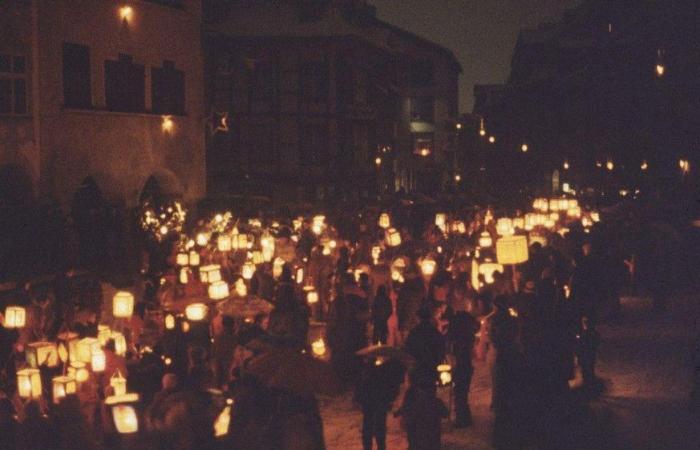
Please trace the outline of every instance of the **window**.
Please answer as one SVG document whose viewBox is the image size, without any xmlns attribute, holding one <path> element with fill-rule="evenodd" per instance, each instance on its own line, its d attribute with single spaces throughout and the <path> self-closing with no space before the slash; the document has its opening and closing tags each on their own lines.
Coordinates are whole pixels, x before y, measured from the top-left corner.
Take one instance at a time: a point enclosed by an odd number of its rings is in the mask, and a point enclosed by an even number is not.
<svg viewBox="0 0 700 450">
<path fill-rule="evenodd" d="M 433 154 L 434 150 L 434 137 L 432 133 L 421 133 L 417 134 L 414 134 L 414 148 L 413 153 L 422 157 L 427 157 Z"/>
<path fill-rule="evenodd" d="M 308 62 L 302 65 L 300 82 L 301 86 L 302 98 L 306 101 L 324 101 L 328 96 L 329 85 L 328 80 L 329 76 L 328 71 L 328 64 L 324 61 L 322 62 Z"/>
<path fill-rule="evenodd" d="M 248 154 L 248 162 L 251 164 L 265 164 L 267 165 L 274 164 L 274 131 L 272 123 L 259 123 L 255 124 L 250 124 L 247 130 L 244 141 Z"/>
<path fill-rule="evenodd" d="M 26 60 L 24 56 L 0 54 L 0 114 L 10 114 L 23 115 L 28 113 L 27 94 L 26 65 Z"/>
<path fill-rule="evenodd" d="M 129 112 L 145 112 L 145 73 L 144 66 L 133 63 L 133 59 L 131 56 L 120 54 L 118 61 L 105 61 L 105 89 L 107 109 L 112 111 Z"/>
<path fill-rule="evenodd" d="M 63 84 L 64 106 L 70 108 L 90 108 L 92 105 L 91 90 L 90 51 L 89 47 L 82 45 L 70 43 L 63 43 Z"/>
<path fill-rule="evenodd" d="M 411 119 L 414 121 L 420 121 L 433 123 L 434 119 L 434 101 L 432 97 L 418 97 L 411 100 Z"/>
<path fill-rule="evenodd" d="M 409 81 L 414 86 L 421 87 L 430 86 L 433 82 L 433 62 L 430 60 L 419 60 L 414 62 L 409 70 Z"/>
<path fill-rule="evenodd" d="M 173 62 L 169 61 L 164 61 L 162 68 L 152 68 L 152 109 L 154 113 L 161 114 L 167 114 L 184 115 L 185 111 L 185 89 L 184 72 L 176 69 Z"/>
<path fill-rule="evenodd" d="M 300 165 L 313 166 L 323 166 L 327 163 L 328 155 L 328 143 L 329 139 L 328 126 L 325 124 L 309 124 L 304 126 L 301 138 L 300 155 Z"/>
</svg>

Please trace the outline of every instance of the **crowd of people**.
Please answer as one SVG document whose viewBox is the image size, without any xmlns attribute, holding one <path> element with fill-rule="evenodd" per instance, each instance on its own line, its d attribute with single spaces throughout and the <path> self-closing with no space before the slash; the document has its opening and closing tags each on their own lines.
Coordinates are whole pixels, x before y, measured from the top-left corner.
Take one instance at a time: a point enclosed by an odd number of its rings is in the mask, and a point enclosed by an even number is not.
<svg viewBox="0 0 700 450">
<path fill-rule="evenodd" d="M 579 222 L 568 224 L 568 234 L 547 233 L 547 244 L 531 243 L 527 262 L 493 273 L 493 280 L 473 276 L 468 256 L 479 249 L 478 238 L 485 229 L 496 236 L 495 225 L 479 212 L 468 219 L 465 232 L 455 237 L 431 223 L 400 228 L 401 245 L 385 248 L 378 259 L 372 249 L 386 234 L 371 213 L 328 232 L 336 244 L 331 252 L 307 220 L 294 234 L 283 222 L 276 231 L 276 255 L 285 262 L 280 273 L 275 273 L 272 263 L 260 264 L 252 279 L 246 281 L 247 295 L 266 300 L 271 309 L 238 316 L 212 306 L 208 320 L 196 322 L 176 313 L 166 320 L 179 299 L 206 295 L 206 286 L 194 277 L 183 285 L 175 260 L 178 249 L 165 243 L 159 255 L 151 255 L 138 278 L 122 282 L 131 285 L 138 301 L 131 319 L 114 319 L 109 312 L 114 286 L 68 269 L 43 288 L 20 282 L 10 302 L 28 307 L 28 326 L 19 330 L 0 328 L 0 360 L 3 364 L 0 406 L 0 448 L 145 448 L 320 449 L 325 447 L 317 395 L 336 395 L 351 391 L 363 415 L 361 439 L 364 449 L 386 448 L 387 415 L 400 417 L 411 449 L 440 449 L 442 423 L 454 415 L 455 428 L 474 426 L 468 400 L 475 360 L 487 363 L 492 378 L 493 444 L 496 448 L 552 447 L 575 399 L 570 385 L 578 369 L 582 379 L 581 392 L 596 393 L 602 388 L 594 370 L 600 338 L 596 328 L 603 315 L 620 320 L 619 289 L 630 280 L 630 266 L 595 226 L 585 231 Z M 106 371 L 81 384 L 77 394 L 57 403 L 19 399 L 14 374 L 24 360 L 23 351 L 28 342 L 54 340 L 68 329 L 81 337 L 98 335 L 98 324 L 107 324 L 127 335 L 128 351 L 118 353 L 112 340 L 105 343 Z M 103 399 L 111 393 L 110 379 L 116 372 L 128 378 L 129 391 L 139 393 L 143 423 L 136 436 L 117 435 Z M 240 281 L 240 261 L 202 248 L 202 257 L 221 264 L 222 277 L 232 285 Z M 294 272 L 301 261 L 318 295 L 318 302 L 310 303 Z M 320 325 L 328 353 L 317 352 L 311 343 L 312 326 Z M 211 433 L 226 404 L 231 416 L 224 434 Z M 422 273 L 419 262 L 429 252 L 437 263 L 434 272 Z M 45 387 L 61 367 L 40 367 Z M 439 398 L 438 389 L 449 388 L 454 411 Z M 392 262 L 403 257 L 402 273 L 395 275 Z"/>
</svg>

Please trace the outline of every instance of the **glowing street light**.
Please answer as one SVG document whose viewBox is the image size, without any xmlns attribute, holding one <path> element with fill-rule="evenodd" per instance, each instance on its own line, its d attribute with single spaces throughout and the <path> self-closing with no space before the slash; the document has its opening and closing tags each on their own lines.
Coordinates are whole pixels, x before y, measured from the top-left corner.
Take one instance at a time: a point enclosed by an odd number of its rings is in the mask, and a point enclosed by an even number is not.
<svg viewBox="0 0 700 450">
<path fill-rule="evenodd" d="M 609 171 L 613 171 L 614 169 L 614 162 L 612 160 L 608 160 L 606 164 L 606 169 Z"/>
<path fill-rule="evenodd" d="M 646 160 L 643 160 L 640 166 L 640 168 L 642 171 L 646 171 L 648 168 L 648 164 Z"/>
<path fill-rule="evenodd" d="M 486 135 L 486 130 L 484 124 L 484 120 L 482 117 L 480 120 L 480 124 L 479 135 L 483 137 L 484 136 Z"/>
<path fill-rule="evenodd" d="M 459 182 L 460 182 L 462 178 L 460 174 L 455 174 L 454 179 L 454 181 L 458 183 Z"/>
<path fill-rule="evenodd" d="M 665 73 L 665 67 L 663 64 L 659 63 L 657 63 L 655 67 L 656 73 L 658 77 L 663 77 Z"/>
<path fill-rule="evenodd" d="M 528 144 L 527 143 L 523 143 L 521 146 L 521 151 L 524 153 L 528 152 L 529 148 Z"/>
<path fill-rule="evenodd" d="M 488 141 L 492 144 L 493 144 L 497 141 L 496 140 L 495 136 L 490 136 L 488 139 Z"/>
<path fill-rule="evenodd" d="M 565 160 L 563 164 L 563 166 L 564 170 L 568 170 L 570 167 L 570 166 L 569 162 Z"/>
<path fill-rule="evenodd" d="M 684 174 L 689 172 L 690 168 L 690 165 L 688 160 L 686 159 L 680 159 L 679 162 L 679 166 L 681 170 Z"/>
<path fill-rule="evenodd" d="M 376 157 L 374 163 L 375 161 L 375 165 L 379 167 L 380 165 L 381 167 L 382 161 L 381 157 Z"/>
</svg>

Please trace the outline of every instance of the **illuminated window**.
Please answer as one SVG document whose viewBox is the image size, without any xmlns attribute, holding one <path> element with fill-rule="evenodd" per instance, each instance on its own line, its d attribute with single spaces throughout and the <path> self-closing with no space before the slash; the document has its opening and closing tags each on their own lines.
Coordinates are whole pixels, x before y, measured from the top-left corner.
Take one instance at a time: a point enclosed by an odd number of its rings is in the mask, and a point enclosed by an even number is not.
<svg viewBox="0 0 700 450">
<path fill-rule="evenodd" d="M 414 134 L 414 140 L 413 153 L 419 156 L 423 157 L 427 157 L 433 154 L 434 148 L 434 137 L 432 133 L 421 133 L 419 134 Z"/>
</svg>

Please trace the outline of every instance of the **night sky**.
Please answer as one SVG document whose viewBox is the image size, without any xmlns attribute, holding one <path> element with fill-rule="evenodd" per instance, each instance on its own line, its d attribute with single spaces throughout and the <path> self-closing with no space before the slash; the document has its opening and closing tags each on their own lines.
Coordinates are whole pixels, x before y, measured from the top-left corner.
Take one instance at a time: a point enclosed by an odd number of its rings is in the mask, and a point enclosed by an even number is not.
<svg viewBox="0 0 700 450">
<path fill-rule="evenodd" d="M 565 10 L 578 4 L 582 0 L 373 0 L 369 2 L 377 7 L 377 13 L 380 18 L 440 44 L 450 49 L 454 52 L 464 69 L 460 85 L 460 112 L 471 112 L 473 100 L 473 84 L 491 84 L 504 82 L 507 78 L 510 70 L 510 58 L 520 29 L 524 27 L 533 27 L 543 22 L 559 18 Z"/>
</svg>

